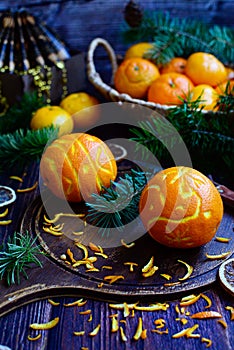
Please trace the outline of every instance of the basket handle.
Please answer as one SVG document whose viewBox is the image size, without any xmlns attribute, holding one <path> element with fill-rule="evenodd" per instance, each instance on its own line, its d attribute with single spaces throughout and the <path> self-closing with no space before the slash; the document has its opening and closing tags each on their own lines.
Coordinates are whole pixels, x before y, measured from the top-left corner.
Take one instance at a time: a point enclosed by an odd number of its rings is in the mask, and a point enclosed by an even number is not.
<svg viewBox="0 0 234 350">
<path fill-rule="evenodd" d="M 87 69 L 88 77 L 91 83 L 97 88 L 107 97 L 114 96 L 116 93 L 116 100 L 118 97 L 118 92 L 105 83 L 104 83 L 96 69 L 94 62 L 94 55 L 96 48 L 100 45 L 102 45 L 106 51 L 110 60 L 112 68 L 112 71 L 111 84 L 113 84 L 114 76 L 116 71 L 118 67 L 117 60 L 114 50 L 106 40 L 101 38 L 95 38 L 90 44 L 88 49 L 87 58 Z"/>
</svg>

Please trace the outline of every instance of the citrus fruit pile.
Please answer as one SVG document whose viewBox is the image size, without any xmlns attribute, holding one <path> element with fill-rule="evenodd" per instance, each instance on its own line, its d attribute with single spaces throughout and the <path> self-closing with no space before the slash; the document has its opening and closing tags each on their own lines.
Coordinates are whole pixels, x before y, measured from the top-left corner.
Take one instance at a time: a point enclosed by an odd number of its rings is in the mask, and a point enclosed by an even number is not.
<svg viewBox="0 0 234 350">
<path fill-rule="evenodd" d="M 163 66 L 156 66 L 150 59 L 150 53 L 153 48 L 153 44 L 143 42 L 131 46 L 126 52 L 123 62 L 119 66 L 115 74 L 114 81 L 115 87 L 119 93 L 124 93 L 129 94 L 132 98 L 143 99 L 163 105 L 175 105 L 182 104 L 185 99 L 189 96 L 191 101 L 195 101 L 199 98 L 200 104 L 198 105 L 206 110 L 217 110 L 217 104 L 219 96 L 225 93 L 225 89 L 228 87 L 230 93 L 234 93 L 234 71 L 224 66 L 224 64 L 213 55 L 205 52 L 196 52 L 190 55 L 187 59 L 180 57 L 175 57 L 169 62 Z"/>
<path fill-rule="evenodd" d="M 75 129 L 86 128 L 88 129 L 94 127 L 97 120 L 99 116 L 98 107 L 99 102 L 96 98 L 85 92 L 77 92 L 69 95 L 62 99 L 59 106 L 55 105 L 47 105 L 40 108 L 33 114 L 31 121 L 30 126 L 32 130 L 36 130 L 44 128 L 52 125 L 59 128 L 59 136 L 71 133 L 75 127 Z"/>
<path fill-rule="evenodd" d="M 143 223 L 146 229 L 153 238 L 158 242 L 169 247 L 178 248 L 190 248 L 202 246 L 210 241 L 214 236 L 218 228 L 223 216 L 223 205 L 221 197 L 218 191 L 210 179 L 200 172 L 192 168 L 188 167 L 178 166 L 163 170 L 156 174 L 148 183 L 144 189 L 141 196 L 139 206 L 140 215 Z"/>
</svg>

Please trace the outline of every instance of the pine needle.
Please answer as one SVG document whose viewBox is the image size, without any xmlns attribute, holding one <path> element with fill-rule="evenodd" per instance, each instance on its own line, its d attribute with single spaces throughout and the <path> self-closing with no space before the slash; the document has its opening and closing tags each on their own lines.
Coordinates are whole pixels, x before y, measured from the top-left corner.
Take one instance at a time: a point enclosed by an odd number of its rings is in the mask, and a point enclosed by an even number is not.
<svg viewBox="0 0 234 350">
<path fill-rule="evenodd" d="M 103 187 L 103 192 L 99 195 L 93 193 L 93 201 L 86 203 L 88 210 L 87 221 L 96 226 L 99 227 L 99 231 L 102 236 L 109 235 L 110 228 L 116 228 L 120 231 L 122 231 L 124 225 L 132 221 L 139 215 L 138 206 L 140 195 L 147 181 L 146 176 L 143 172 L 132 170 L 130 174 L 125 174 L 125 176 L 120 178 L 118 182 L 111 182 L 109 188 Z"/>
<path fill-rule="evenodd" d="M 156 64 L 164 64 L 176 56 L 188 57 L 191 53 L 200 51 L 212 53 L 226 65 L 233 66 L 234 58 L 234 33 L 233 29 L 216 25 L 212 27 L 204 23 L 195 20 L 174 18 L 169 15 L 169 13 L 149 12 L 145 11 L 141 25 L 134 28 L 126 27 L 123 33 L 123 37 L 126 43 L 130 43 L 140 41 L 146 41 L 155 42 L 154 49 L 150 51 L 147 57 L 155 61 Z"/>
<path fill-rule="evenodd" d="M 15 232 L 12 238 L 9 238 L 7 243 L 3 247 L 0 253 L 0 280 L 5 279 L 8 285 L 20 283 L 20 276 L 23 275 L 27 280 L 28 276 L 25 269 L 29 268 L 34 264 L 42 268 L 42 263 L 38 260 L 37 255 L 43 253 L 38 246 L 34 244 L 36 239 L 37 238 L 33 239 L 27 231 L 25 234 Z"/>
<path fill-rule="evenodd" d="M 58 129 L 51 126 L 36 131 L 19 129 L 12 133 L 0 135 L 0 172 L 6 169 L 11 168 L 16 164 L 20 169 L 27 165 L 33 161 L 39 161 L 43 153 L 44 149 L 48 142 L 52 142 L 57 137 L 58 133 Z"/>
</svg>

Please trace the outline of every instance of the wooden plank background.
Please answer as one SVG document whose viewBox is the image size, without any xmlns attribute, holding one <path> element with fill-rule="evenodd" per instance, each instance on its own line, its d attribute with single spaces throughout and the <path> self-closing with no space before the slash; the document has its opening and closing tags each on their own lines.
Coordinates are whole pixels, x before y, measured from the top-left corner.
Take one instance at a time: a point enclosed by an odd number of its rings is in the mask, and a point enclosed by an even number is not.
<svg viewBox="0 0 234 350">
<path fill-rule="evenodd" d="M 64 41 L 72 52 L 82 51 L 86 51 L 91 40 L 98 36 L 105 38 L 112 44 L 114 44 L 114 49 L 121 54 L 127 46 L 123 44 L 121 36 L 121 29 L 123 26 L 123 12 L 128 0 L 55 0 L 50 1 L 28 0 L 24 0 L 20 2 L 16 0 L 0 1 L 0 12 L 7 9 L 14 11 L 25 8 L 38 17 L 41 21 L 45 21 L 49 26 L 55 30 Z M 201 0 L 144 0 L 137 2 L 146 10 L 168 11 L 172 16 L 182 18 L 184 17 L 198 19 L 207 23 L 224 25 L 230 27 L 234 26 L 234 0 L 209 0 L 205 1 Z"/>
</svg>

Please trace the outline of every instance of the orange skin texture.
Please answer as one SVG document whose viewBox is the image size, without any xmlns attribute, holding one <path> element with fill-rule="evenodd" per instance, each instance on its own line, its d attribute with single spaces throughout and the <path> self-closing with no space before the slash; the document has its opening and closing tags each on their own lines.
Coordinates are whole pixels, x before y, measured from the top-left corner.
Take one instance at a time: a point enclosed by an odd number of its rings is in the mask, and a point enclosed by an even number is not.
<svg viewBox="0 0 234 350">
<path fill-rule="evenodd" d="M 153 82 L 148 91 L 148 101 L 166 105 L 176 105 L 184 103 L 178 98 L 178 96 L 185 98 L 192 89 L 193 89 L 194 85 L 189 78 L 182 74 L 174 72 L 163 74 Z"/>
<path fill-rule="evenodd" d="M 118 92 L 123 93 L 129 94 L 131 97 L 140 99 L 146 97 L 147 92 L 149 87 L 154 80 L 158 78 L 160 74 L 158 69 L 156 65 L 147 60 L 142 58 L 134 57 L 123 61 L 116 71 L 114 79 L 114 85 Z"/>
<path fill-rule="evenodd" d="M 54 141 L 46 150 L 42 156 L 40 166 L 40 173 L 44 182 L 54 195 L 60 198 L 73 202 L 80 202 L 91 197 L 92 193 L 100 193 L 102 186 L 110 187 L 110 180 L 115 180 L 117 173 L 117 166 L 113 155 L 108 146 L 102 141 L 96 137 L 83 133 L 73 133 L 75 134 L 65 135 Z"/>
<path fill-rule="evenodd" d="M 166 246 L 176 248 L 192 248 L 201 246 L 209 242 L 214 236 L 218 228 L 223 216 L 223 205 L 221 197 L 218 191 L 212 182 L 204 175 L 198 171 L 192 168 L 179 166 L 166 169 L 159 172 L 151 179 L 143 191 L 140 199 L 139 208 L 142 221 L 149 234 L 158 242 Z"/>
<path fill-rule="evenodd" d="M 206 84 L 210 85 L 214 87 L 221 83 L 227 79 L 227 71 L 225 67 L 222 62 L 217 59 L 214 55 L 208 53 L 200 52 L 196 52 L 188 57 L 186 66 L 185 70 L 185 74 L 193 81 L 194 85 Z"/>
<path fill-rule="evenodd" d="M 200 109 L 203 105 L 204 106 L 203 110 L 217 110 L 217 107 L 215 107 L 217 103 L 218 95 L 214 88 L 206 84 L 201 84 L 194 87 L 194 88 L 191 92 L 191 97 L 190 95 L 191 101 L 196 101 L 200 96 L 201 102 L 199 103 L 199 107 Z"/>
<path fill-rule="evenodd" d="M 187 61 L 187 60 L 181 57 L 175 57 L 170 61 L 167 64 L 161 68 L 160 73 L 163 74 L 173 72 L 175 72 L 183 74 L 185 73 L 185 69 Z"/>
</svg>

